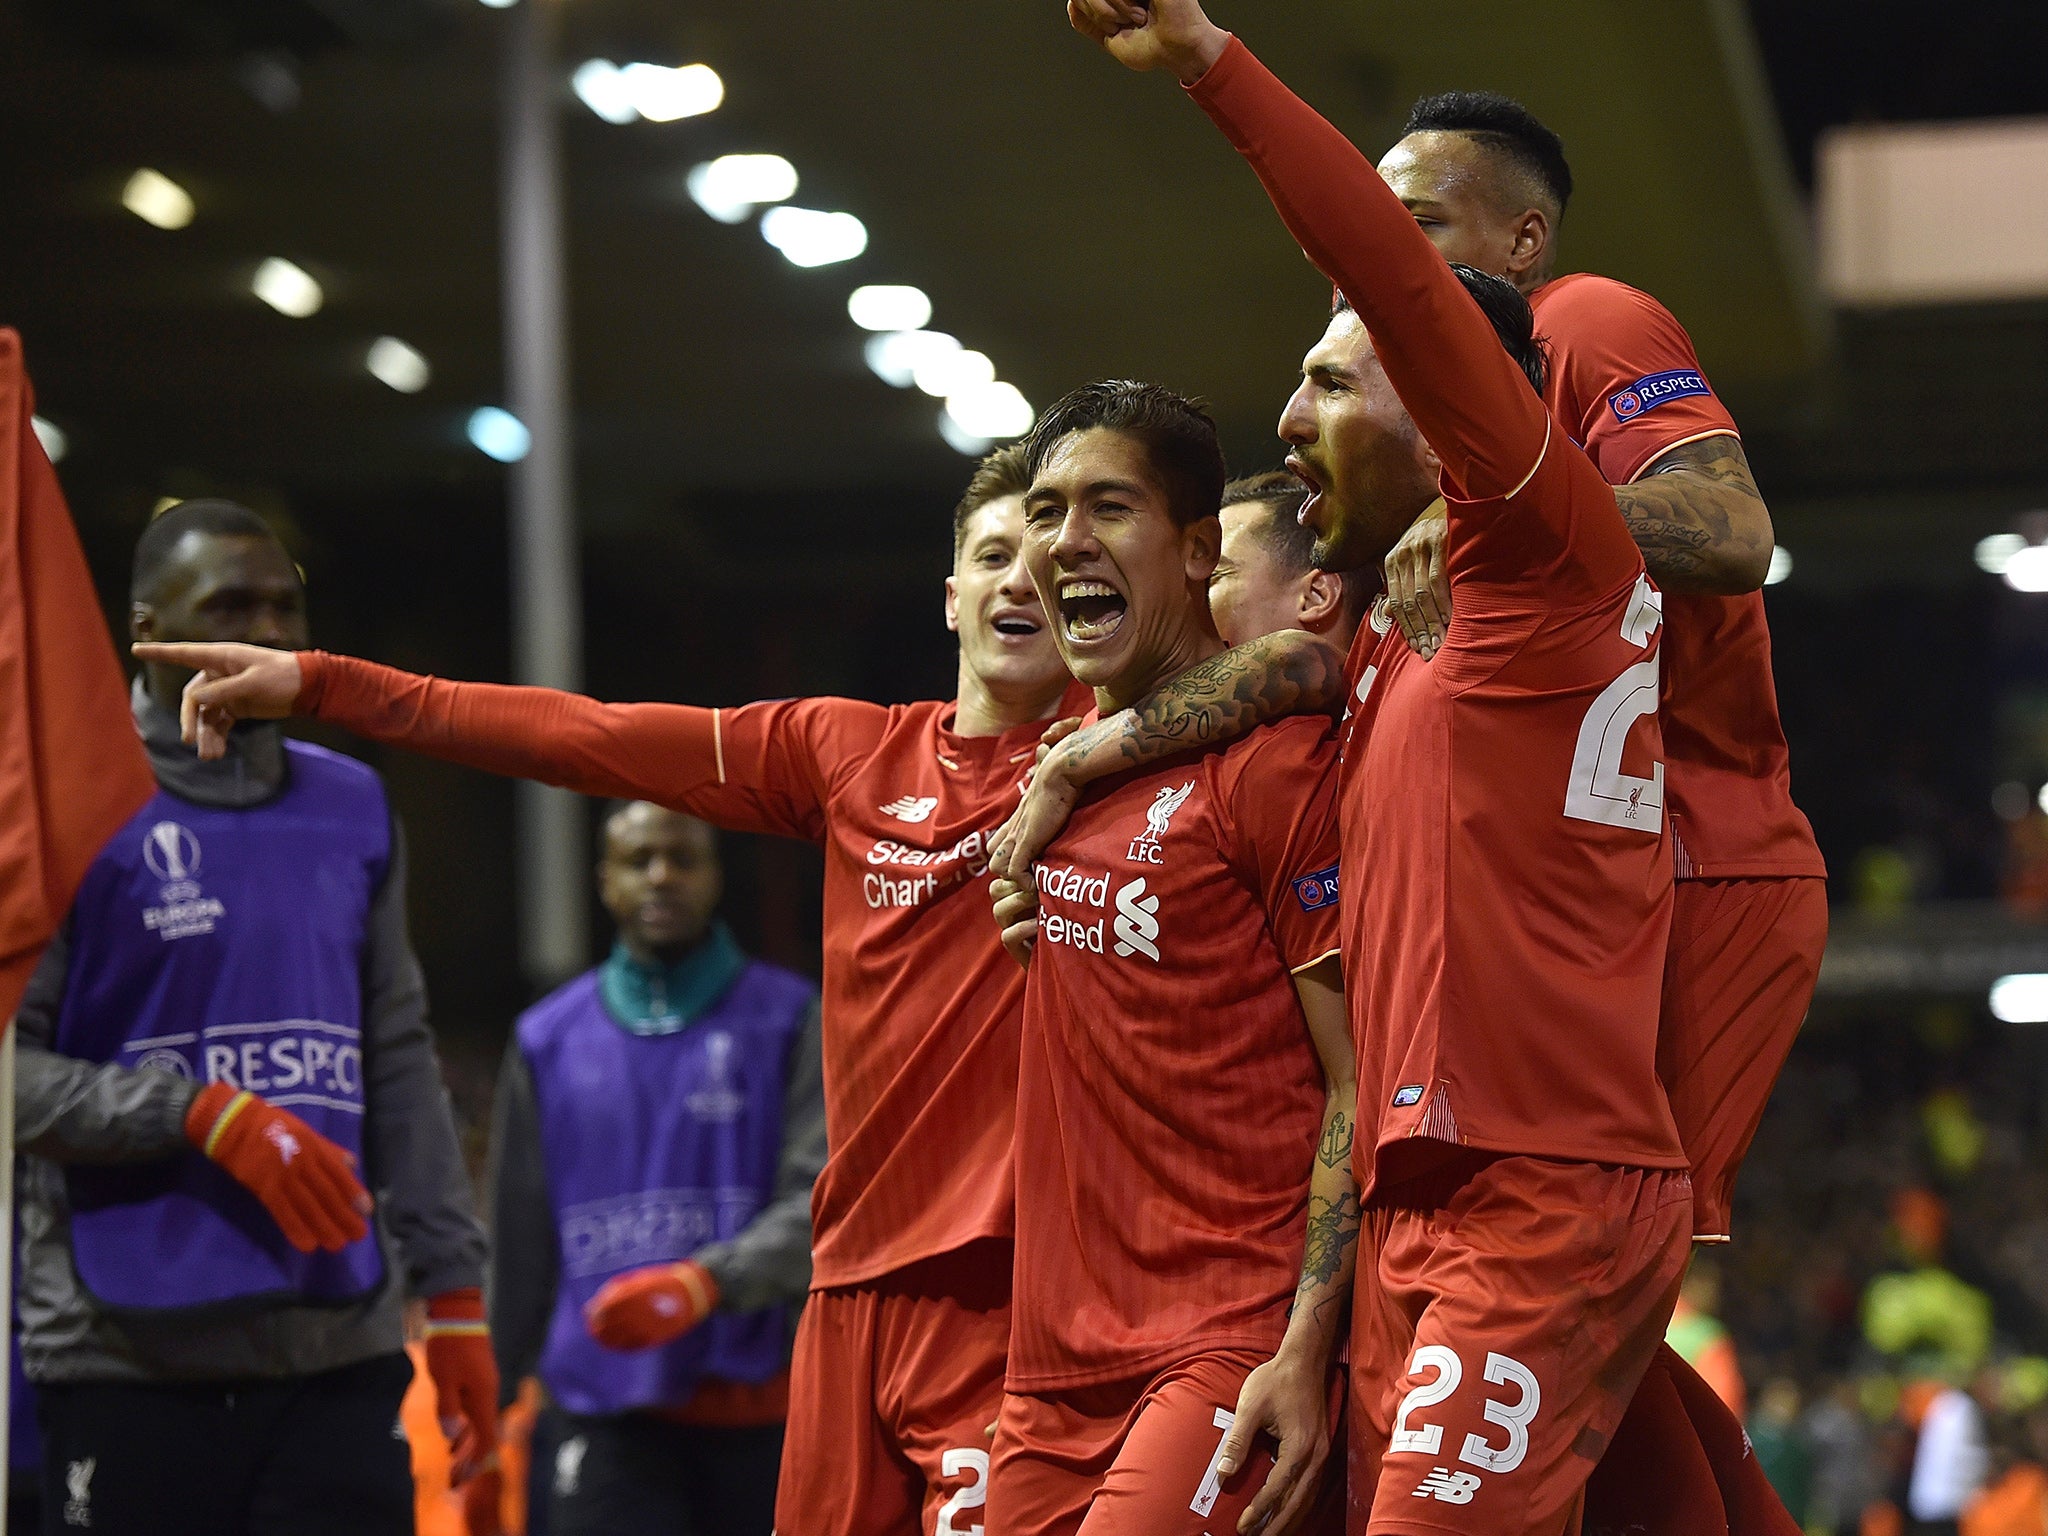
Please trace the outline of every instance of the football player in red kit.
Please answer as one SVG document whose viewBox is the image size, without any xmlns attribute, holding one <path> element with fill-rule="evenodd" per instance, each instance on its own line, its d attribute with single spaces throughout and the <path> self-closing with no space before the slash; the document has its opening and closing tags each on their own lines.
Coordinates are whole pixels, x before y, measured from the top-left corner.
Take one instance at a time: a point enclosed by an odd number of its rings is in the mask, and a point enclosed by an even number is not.
<svg viewBox="0 0 2048 1536">
<path fill-rule="evenodd" d="M 1188 0 L 1072 0 L 1074 21 L 1132 68 L 1171 68 L 1255 168 L 1295 237 L 1344 295 L 1281 423 L 1328 566 L 1376 565 L 1441 493 L 1449 530 L 1449 579 L 1462 621 L 1429 660 L 1375 625 L 1362 629 L 1342 795 L 1344 842 L 1357 878 L 1342 910 L 1362 1120 L 1356 1167 L 1366 1210 L 1352 1332 L 1353 1529 L 1555 1533 L 1577 1529 L 1587 1475 L 1612 1436 L 1669 1317 L 1692 1220 L 1686 1161 L 1656 1075 L 1656 1023 L 1671 888 L 1656 707 L 1661 600 L 1597 467 L 1558 430 L 1539 396 L 1543 364 L 1526 301 L 1504 280 L 1445 265 L 1367 161 Z"/>
<path fill-rule="evenodd" d="M 1011 806 L 1046 719 L 1087 707 L 1060 660 L 1021 556 L 1023 467 L 1014 447 L 984 462 L 955 515 L 955 568 L 946 583 L 946 619 L 960 637 L 958 698 L 892 707 L 839 698 L 796 699 L 721 710 L 662 704 L 604 705 L 572 694 L 427 679 L 341 656 L 200 647 L 180 655 L 220 676 L 217 703 L 236 715 L 309 713 L 372 738 L 498 772 L 562 783 L 586 794 L 651 799 L 729 828 L 804 838 L 825 848 L 823 1029 L 830 1157 L 814 1192 L 814 1286 L 800 1324 L 775 1525 L 782 1536 L 894 1536 L 967 1531 L 979 1523 L 1008 1344 L 1012 1221 L 1011 1146 L 1023 977 L 999 948 L 985 897 L 986 837 Z M 678 1331 L 703 1313 L 696 1305 L 677 1310 Z"/>
<path fill-rule="evenodd" d="M 1328 719 L 1301 716 L 1098 783 L 1034 869 L 1039 927 L 1027 984 L 1017 1114 L 1017 1260 L 1008 1389 L 998 1427 L 987 1514 L 991 1536 L 1189 1536 L 1236 1527 L 1255 1496 L 1285 1525 L 1312 1497 L 1328 1439 L 1320 1412 L 1340 1332 L 1359 1216 L 1350 1176 L 1354 1072 L 1337 962 L 1336 748 Z M 1195 405 L 1159 387 L 1112 381 L 1075 391 L 1045 413 L 1031 439 L 1024 554 L 1064 660 L 1106 711 L 1124 707 L 1224 650 L 1210 617 L 1206 587 L 1217 560 L 1223 466 L 1212 423 Z M 1283 1466 L 1269 1483 L 1253 1430 L 1277 1431 Z M 1308 1407 L 1300 1421 L 1274 1422 L 1266 1405 L 1279 1398 Z"/>
<path fill-rule="evenodd" d="M 1554 277 L 1554 235 L 1572 189 L 1559 139 L 1517 103 L 1485 93 L 1456 93 L 1420 100 L 1380 172 L 1446 258 L 1505 276 L 1528 296 L 1550 355 L 1545 395 L 1556 416 L 1616 487 L 1624 517 L 1666 599 L 1660 711 L 1665 735 L 1668 810 L 1677 882 L 1659 1036 L 1659 1067 L 1694 1175 L 1696 1240 L 1726 1240 L 1736 1174 L 1811 998 L 1827 931 L 1825 869 L 1808 822 L 1791 800 L 1787 747 L 1778 714 L 1762 588 L 1772 547 L 1771 521 L 1750 475 L 1734 422 L 1711 389 L 1683 327 L 1651 295 L 1592 273 Z M 1440 643 L 1449 616 L 1441 520 L 1420 521 L 1387 558 L 1390 610 L 1425 653 Z"/>
</svg>

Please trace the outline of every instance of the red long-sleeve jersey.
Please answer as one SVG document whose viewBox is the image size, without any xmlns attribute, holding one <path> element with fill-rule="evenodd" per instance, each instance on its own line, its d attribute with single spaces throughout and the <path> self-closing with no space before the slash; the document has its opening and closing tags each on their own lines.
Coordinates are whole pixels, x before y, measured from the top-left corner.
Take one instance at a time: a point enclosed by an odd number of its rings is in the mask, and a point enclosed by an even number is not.
<svg viewBox="0 0 2048 1536">
<path fill-rule="evenodd" d="M 1511 1152 L 1606 1163 L 1680 1167 L 1685 1161 L 1655 1069 L 1659 998 L 1672 886 L 1656 708 L 1661 602 L 1600 471 L 1560 428 L 1455 276 L 1363 155 L 1234 41 L 1192 93 L 1256 170 L 1293 235 L 1357 310 L 1390 381 L 1442 462 L 1455 625 L 1433 662 L 1417 659 L 1397 634 L 1363 626 L 1342 804 L 1346 978 L 1359 1061 L 1360 1187 L 1408 1166 L 1388 1150 L 1412 1138 Z"/>
<path fill-rule="evenodd" d="M 305 652 L 299 709 L 376 740 L 494 772 L 541 780 L 586 794 L 652 800 L 732 829 L 805 839 L 825 850 L 822 1022 L 829 1159 L 813 1194 L 813 1287 L 854 1285 L 984 1237 L 1009 1237 L 1013 1230 L 1012 1151 L 1023 974 L 1001 949 L 987 894 L 987 840 L 1013 808 L 1043 726 L 1031 724 L 991 738 L 957 735 L 950 702 L 887 706 L 829 697 L 714 709 L 665 704 L 608 704 L 551 690 L 446 682 L 326 653 Z M 1077 689 L 1064 712 L 1082 714 L 1091 700 Z"/>
<path fill-rule="evenodd" d="M 1661 715 L 1665 740 L 1668 804 L 1678 877 L 1715 878 L 1826 875 L 1809 823 L 1791 797 L 1789 754 L 1778 712 L 1768 623 L 1761 593 L 1731 597 L 1666 593 Z M 1561 424 L 1594 460 L 1610 484 L 1628 484 L 1671 448 L 1718 434 L 1737 435 L 1736 424 L 1711 389 L 1684 328 L 1656 299 L 1624 284 L 1590 274 L 1573 274 L 1550 281 L 1531 297 L 1539 334 L 1549 344 L 1550 364 L 1545 397 Z"/>
<path fill-rule="evenodd" d="M 1325 1102 L 1324 1081 L 1291 976 L 1339 949 L 1335 750 L 1327 719 L 1294 716 L 1226 745 L 1122 774 L 1093 787 L 1035 866 L 1042 918 L 1026 996 L 1017 1126 L 1018 1223 L 1009 1389 L 1037 1393 L 1135 1377 L 1198 1348 L 1276 1348 L 1299 1277 L 1311 1166 Z"/>
</svg>

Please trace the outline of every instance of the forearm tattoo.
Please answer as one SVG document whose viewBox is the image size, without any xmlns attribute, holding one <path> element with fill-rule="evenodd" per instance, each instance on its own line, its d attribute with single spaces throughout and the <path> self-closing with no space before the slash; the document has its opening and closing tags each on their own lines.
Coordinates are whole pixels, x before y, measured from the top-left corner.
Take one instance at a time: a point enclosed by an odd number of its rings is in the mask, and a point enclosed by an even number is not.
<svg viewBox="0 0 2048 1536">
<path fill-rule="evenodd" d="M 1116 743 L 1126 766 L 1140 765 L 1198 746 L 1233 741 L 1263 723 L 1297 712 L 1340 712 L 1346 691 L 1342 658 L 1333 646 L 1304 638 L 1297 632 L 1283 632 L 1251 641 L 1190 668 L 1135 705 L 1122 723 Z"/>
<path fill-rule="evenodd" d="M 1768 514 L 1737 439 L 1724 434 L 1676 447 L 1658 459 L 1639 480 L 1614 489 L 1617 503 L 1652 577 L 1674 591 L 1733 594 L 1755 589 L 1772 545 Z"/>
<path fill-rule="evenodd" d="M 1318 1151 L 1319 1160 L 1326 1167 L 1335 1168 L 1345 1165 L 1349 1160 L 1354 1142 L 1354 1130 L 1352 1120 L 1340 1110 L 1331 1115 L 1324 1128 Z"/>
<path fill-rule="evenodd" d="M 1361 1211 L 1355 1194 L 1347 1189 L 1334 1200 L 1311 1193 L 1305 1246 L 1297 1302 L 1310 1302 L 1312 1319 L 1320 1322 L 1324 1308 L 1333 1304 L 1341 1306 L 1348 1288 L 1336 1284 L 1345 1269 L 1348 1255 L 1359 1239 Z"/>
</svg>

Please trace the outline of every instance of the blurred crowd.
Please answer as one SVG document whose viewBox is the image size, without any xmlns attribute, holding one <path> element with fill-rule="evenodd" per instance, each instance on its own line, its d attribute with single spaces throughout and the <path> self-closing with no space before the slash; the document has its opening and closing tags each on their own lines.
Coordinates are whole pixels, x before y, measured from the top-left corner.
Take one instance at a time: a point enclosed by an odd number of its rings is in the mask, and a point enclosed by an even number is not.
<svg viewBox="0 0 2048 1536">
<path fill-rule="evenodd" d="M 1998 1025 L 1959 1007 L 1934 1006 L 1815 1020 L 1793 1054 L 1742 1177 L 1733 1244 L 1700 1251 L 1670 1337 L 1744 1415 L 1755 1450 L 1792 1510 L 1816 1533 L 1962 1532 L 1966 1536 L 2044 1536 L 2048 1531 L 2048 1159 L 2042 1158 L 2048 1046 L 2034 1031 Z"/>
</svg>

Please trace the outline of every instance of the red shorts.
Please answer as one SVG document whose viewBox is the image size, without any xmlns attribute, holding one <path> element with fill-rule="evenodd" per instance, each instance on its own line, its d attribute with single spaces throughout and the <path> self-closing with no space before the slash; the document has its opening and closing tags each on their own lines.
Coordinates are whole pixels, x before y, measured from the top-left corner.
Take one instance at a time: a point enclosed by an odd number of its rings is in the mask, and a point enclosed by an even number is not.
<svg viewBox="0 0 2048 1536">
<path fill-rule="evenodd" d="M 965 1536 L 982 1525 L 989 1480 L 990 1426 L 999 1414 L 1007 1358 L 1012 1251 L 1008 1241 L 984 1240 L 860 1285 L 812 1292 L 797 1332 L 786 1435 L 776 1501 L 777 1536 Z"/>
<path fill-rule="evenodd" d="M 1560 1536 L 1577 1530 L 1584 1484 L 1609 1443 L 1668 1323 L 1687 1255 L 1692 1191 L 1683 1170 L 1630 1168 L 1464 1151 L 1429 1173 L 1376 1193 L 1364 1214 L 1351 1341 L 1350 1532 L 1487 1532 L 1491 1536 Z"/>
<path fill-rule="evenodd" d="M 1264 1351 L 1225 1349 L 1203 1352 L 1140 1381 L 1069 1389 L 1047 1395 L 1010 1394 L 1004 1401 L 990 1483 L 988 1536 L 1234 1536 L 1242 1512 L 1263 1486 L 1272 1466 L 1269 1448 L 1255 1448 L 1246 1465 L 1226 1481 L 1216 1477 L 1215 1464 L 1246 1377 L 1269 1356 Z M 1324 1500 L 1296 1530 L 1306 1536 L 1335 1529 L 1336 1506 Z M 1324 1477 L 1339 1471 L 1334 1456 Z"/>
<path fill-rule="evenodd" d="M 1817 876 L 1677 881 L 1664 979 L 1657 1062 L 1681 1140 L 1692 1166 L 1695 1201 L 1693 1234 L 1700 1239 L 1726 1239 L 1736 1175 L 1812 998 L 1828 928 L 1826 882 Z"/>
<path fill-rule="evenodd" d="M 1738 1418 L 1669 1345 L 1660 1345 L 1601 1461 L 1587 1484 L 1584 1527 L 1589 1536 L 1731 1536 L 1801 1536 L 1801 1529 L 1766 1478 Z"/>
</svg>

